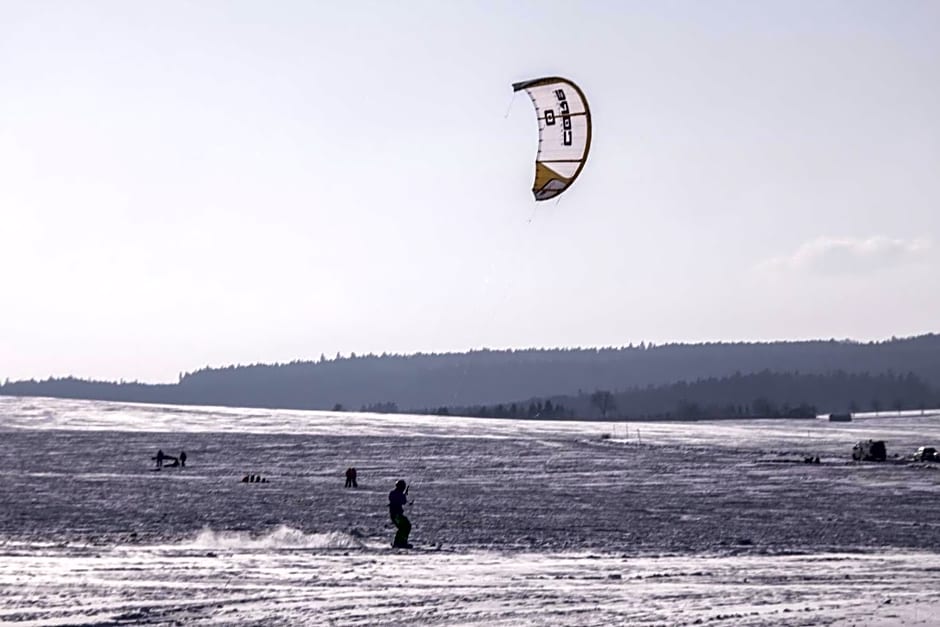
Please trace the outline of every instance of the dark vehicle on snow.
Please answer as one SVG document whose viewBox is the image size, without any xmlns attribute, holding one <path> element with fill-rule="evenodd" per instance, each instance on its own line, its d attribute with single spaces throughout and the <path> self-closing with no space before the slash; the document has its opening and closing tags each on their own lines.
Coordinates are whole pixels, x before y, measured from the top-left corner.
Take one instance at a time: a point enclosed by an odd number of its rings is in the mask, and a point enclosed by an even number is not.
<svg viewBox="0 0 940 627">
<path fill-rule="evenodd" d="M 940 461 L 940 454 L 935 447 L 919 447 L 913 456 L 914 461 Z"/>
<path fill-rule="evenodd" d="M 887 457 L 886 448 L 884 441 L 877 441 L 870 440 L 858 442 L 853 448 L 852 455 L 852 459 L 858 461 L 885 461 Z"/>
</svg>

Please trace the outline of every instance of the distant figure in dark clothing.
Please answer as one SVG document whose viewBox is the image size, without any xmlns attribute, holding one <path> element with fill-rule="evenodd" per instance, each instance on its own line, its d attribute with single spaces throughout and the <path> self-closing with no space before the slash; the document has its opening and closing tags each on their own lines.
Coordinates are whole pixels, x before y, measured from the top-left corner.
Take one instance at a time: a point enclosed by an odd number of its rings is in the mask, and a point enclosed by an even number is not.
<svg viewBox="0 0 940 627">
<path fill-rule="evenodd" d="M 156 462 L 156 467 L 158 468 L 162 468 L 164 459 L 165 459 L 165 455 L 161 448 L 157 453 L 155 458 Z"/>
<path fill-rule="evenodd" d="M 344 487 L 349 488 L 351 487 L 356 488 L 358 487 L 357 480 L 357 470 L 353 467 L 347 468 L 345 475 L 346 479 Z"/>
<path fill-rule="evenodd" d="M 389 494 L 389 512 L 391 520 L 395 524 L 397 531 L 392 546 L 398 548 L 412 548 L 412 544 L 407 541 L 411 530 L 411 524 L 408 518 L 404 515 L 404 511 L 403 507 L 408 503 L 407 498 L 407 486 L 405 480 L 397 480 L 395 487 Z"/>
<path fill-rule="evenodd" d="M 187 456 L 185 452 L 186 451 L 181 451 L 179 458 L 180 466 L 185 467 Z"/>
</svg>

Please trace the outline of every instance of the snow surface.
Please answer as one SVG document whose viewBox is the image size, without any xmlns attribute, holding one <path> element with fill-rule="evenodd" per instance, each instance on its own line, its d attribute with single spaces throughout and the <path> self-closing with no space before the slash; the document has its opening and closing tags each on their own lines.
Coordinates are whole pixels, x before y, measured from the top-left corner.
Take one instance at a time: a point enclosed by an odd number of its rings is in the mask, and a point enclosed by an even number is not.
<svg viewBox="0 0 940 627">
<path fill-rule="evenodd" d="M 940 415 L 864 416 L 848 424 L 811 420 L 650 423 L 542 422 L 342 413 L 145 405 L 31 398 L 0 398 L 0 621 L 0 625 L 524 624 L 647 625 L 940 625 L 940 464 L 907 462 L 917 446 L 940 444 Z M 409 480 L 415 551 L 393 551 L 386 506 L 388 491 L 397 478 Z M 886 440 L 890 461 L 880 464 L 851 462 L 852 443 L 868 438 Z M 156 448 L 173 455 L 185 448 L 188 467 L 153 470 Z M 348 465 L 359 469 L 360 489 L 342 488 Z M 241 483 L 249 472 L 268 477 L 269 483 Z M 805 455 L 820 456 L 821 464 L 803 464 Z"/>
</svg>

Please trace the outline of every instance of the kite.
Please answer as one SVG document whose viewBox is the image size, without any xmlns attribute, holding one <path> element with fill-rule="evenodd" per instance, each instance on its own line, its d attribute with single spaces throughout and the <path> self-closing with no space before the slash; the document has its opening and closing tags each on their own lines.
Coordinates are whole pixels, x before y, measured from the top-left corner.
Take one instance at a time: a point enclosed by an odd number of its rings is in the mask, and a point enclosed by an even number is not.
<svg viewBox="0 0 940 627">
<path fill-rule="evenodd" d="M 583 168 L 590 148 L 591 138 L 591 117 L 586 98 L 580 88 L 569 80 L 559 77 L 547 77 L 513 83 L 514 92 L 525 90 L 533 102 L 538 120 L 539 138 L 533 193 L 536 201 L 548 200 L 559 195 L 571 186 Z"/>
</svg>

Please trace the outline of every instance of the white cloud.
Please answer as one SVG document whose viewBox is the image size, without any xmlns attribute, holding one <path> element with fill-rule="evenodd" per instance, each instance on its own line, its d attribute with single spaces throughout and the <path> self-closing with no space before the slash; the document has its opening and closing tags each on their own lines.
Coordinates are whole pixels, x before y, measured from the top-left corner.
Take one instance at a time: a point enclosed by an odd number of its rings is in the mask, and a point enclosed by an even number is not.
<svg viewBox="0 0 940 627">
<path fill-rule="evenodd" d="M 867 238 L 851 238 L 821 237 L 805 243 L 790 255 L 771 259 L 761 264 L 762 268 L 775 271 L 794 271 L 828 275 L 840 275 L 863 274 L 895 268 L 925 259 L 932 250 L 931 241 L 921 238 L 909 240 L 897 239 L 880 236 Z"/>
</svg>

